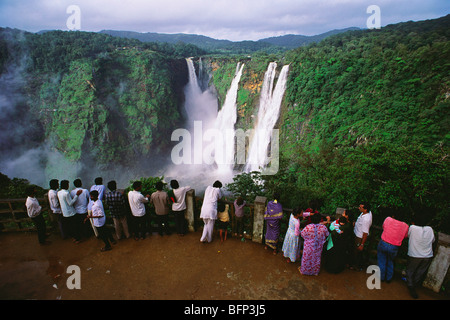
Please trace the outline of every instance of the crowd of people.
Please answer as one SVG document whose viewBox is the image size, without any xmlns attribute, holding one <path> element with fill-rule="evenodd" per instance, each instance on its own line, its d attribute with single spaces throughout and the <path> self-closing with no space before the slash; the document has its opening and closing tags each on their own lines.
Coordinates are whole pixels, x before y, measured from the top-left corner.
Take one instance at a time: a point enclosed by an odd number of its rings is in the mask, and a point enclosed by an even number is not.
<svg viewBox="0 0 450 320">
<path fill-rule="evenodd" d="M 362 270 L 369 265 L 369 251 L 366 247 L 369 234 L 372 224 L 372 217 L 371 206 L 367 203 L 363 202 L 358 206 L 359 214 L 355 222 L 352 215 L 348 214 L 346 209 L 334 222 L 329 216 L 324 217 L 315 210 L 309 208 L 304 210 L 300 208 L 295 208 L 290 215 L 288 227 L 282 246 L 283 254 L 289 263 L 299 261 L 300 265 L 299 270 L 302 275 L 318 275 L 324 258 L 324 268 L 331 273 L 341 273 L 345 268 Z M 390 284 L 394 275 L 394 261 L 404 240 L 408 238 L 408 262 L 406 268 L 406 282 L 410 295 L 414 298 L 418 298 L 416 289 L 422 282 L 433 257 L 434 230 L 426 224 L 423 214 L 415 217 L 415 221 L 409 225 L 394 216 L 387 216 L 383 222 L 381 238 L 377 247 L 377 264 L 380 269 L 380 281 Z M 273 248 L 274 255 L 277 253 L 281 221 L 283 217 L 283 208 L 279 201 L 279 194 L 274 194 L 273 200 L 269 202 L 265 213 L 266 227 L 266 249 Z"/>
<path fill-rule="evenodd" d="M 151 194 L 142 195 L 142 181 L 135 181 L 127 195 L 127 202 L 124 194 L 118 190 L 115 180 L 107 183 L 107 191 L 102 178 L 98 176 L 89 190 L 83 188 L 81 180 L 77 179 L 73 181 L 74 188 L 69 192 L 70 184 L 68 180 L 50 179 L 48 197 L 50 209 L 56 218 L 62 238 L 72 238 L 75 245 L 93 233 L 105 243 L 100 251 L 109 251 L 118 239 L 134 237 L 135 241 L 144 240 L 149 229 L 149 216 L 146 211 L 146 203 L 154 206 L 159 235 L 171 234 L 168 221 L 169 213 L 173 211 L 176 233 L 182 237 L 187 232 L 185 215 L 186 207 L 185 197 L 190 187 L 180 187 L 177 179 L 170 182 L 171 190 L 166 192 L 162 181 L 155 183 L 156 191 Z M 288 228 L 282 244 L 279 243 L 282 219 L 284 215 L 283 208 L 280 202 L 280 194 L 275 193 L 272 200 L 268 202 L 264 216 L 266 229 L 264 249 L 273 251 L 275 256 L 280 246 L 287 263 L 300 262 L 299 272 L 303 275 L 319 275 L 323 259 L 324 268 L 330 273 L 340 273 L 346 268 L 361 270 L 368 265 L 368 250 L 366 246 L 372 222 L 372 212 L 369 204 L 364 202 L 359 205 L 359 215 L 356 220 L 346 210 L 334 221 L 312 209 L 295 208 L 289 216 Z M 377 249 L 378 266 L 381 272 L 381 281 L 388 283 L 392 280 L 394 273 L 394 260 L 404 239 L 408 238 L 408 262 L 406 270 L 407 286 L 412 297 L 417 298 L 416 288 L 421 282 L 431 262 L 433 255 L 434 230 L 423 222 L 423 216 L 418 216 L 411 226 L 389 215 L 384 221 L 382 234 Z M 200 241 L 207 244 L 213 240 L 214 228 L 217 224 L 221 243 L 227 239 L 230 220 L 229 205 L 223 202 L 222 183 L 216 180 L 213 185 L 206 188 L 200 214 L 204 224 Z M 36 187 L 30 187 L 27 191 L 26 205 L 28 214 L 36 226 L 39 243 L 48 245 L 45 221 L 41 213 L 42 209 L 36 197 Z M 239 196 L 234 202 L 235 223 L 232 230 L 235 236 L 242 237 L 245 201 Z M 114 223 L 115 237 L 105 225 L 106 217 L 104 204 L 108 209 Z M 133 226 L 131 230 L 128 225 L 127 212 L 131 212 Z"/>
</svg>

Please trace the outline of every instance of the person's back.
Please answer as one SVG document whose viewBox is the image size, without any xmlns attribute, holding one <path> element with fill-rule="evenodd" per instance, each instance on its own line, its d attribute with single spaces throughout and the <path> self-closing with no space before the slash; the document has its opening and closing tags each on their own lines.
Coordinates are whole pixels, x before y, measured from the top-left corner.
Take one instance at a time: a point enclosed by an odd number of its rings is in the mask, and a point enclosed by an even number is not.
<svg viewBox="0 0 450 320">
<path fill-rule="evenodd" d="M 169 213 L 169 208 L 168 203 L 169 205 L 169 200 L 167 192 L 160 190 L 159 190 L 151 194 L 151 203 L 153 203 L 155 207 L 155 213 L 158 215 L 165 215 Z"/>
<path fill-rule="evenodd" d="M 73 205 L 76 200 L 78 196 L 76 194 L 74 198 L 73 199 L 70 195 L 69 191 L 66 189 L 61 189 L 57 194 L 60 204 L 62 213 L 64 217 L 68 217 L 72 216 L 76 214 L 76 212 L 73 206 Z"/>
<path fill-rule="evenodd" d="M 70 193 L 71 197 L 74 198 L 78 191 L 78 190 L 82 190 L 82 192 L 74 203 L 73 206 L 76 212 L 76 213 L 80 213 L 83 214 L 88 212 L 88 207 L 90 200 L 89 191 L 86 189 L 82 188 L 81 180 L 77 179 L 74 182 L 75 189 L 73 189 Z"/>
<path fill-rule="evenodd" d="M 103 184 L 103 180 L 101 177 L 97 177 L 94 181 L 95 184 L 91 186 L 90 191 L 96 190 L 99 194 L 98 199 L 100 199 L 102 202 L 104 199 L 105 187 Z"/>
<path fill-rule="evenodd" d="M 433 252 L 432 245 L 435 240 L 434 233 L 432 228 L 428 226 L 422 226 L 410 225 L 408 233 L 409 241 L 408 252 L 408 256 L 416 258 L 429 258 L 433 256 Z"/>
<path fill-rule="evenodd" d="M 224 222 L 228 222 L 230 220 L 229 213 L 229 206 L 228 204 L 224 204 L 224 206 L 219 208 L 218 209 L 218 214 L 217 218 L 221 221 Z"/>
<path fill-rule="evenodd" d="M 216 219 L 217 217 L 217 202 L 222 196 L 220 189 L 212 186 L 208 186 L 205 191 L 204 199 L 201 211 L 201 215 L 200 216 L 201 218 L 205 218 Z"/>
<path fill-rule="evenodd" d="M 387 217 L 383 223 L 383 232 L 381 236 L 382 240 L 388 243 L 396 246 L 400 246 L 403 240 L 407 236 L 408 232 L 408 225 L 404 222 L 395 219 L 391 217 Z"/>
<path fill-rule="evenodd" d="M 148 199 L 145 198 L 140 191 L 136 190 L 135 190 L 128 192 L 128 197 L 131 211 L 134 216 L 144 216 L 145 214 L 145 207 L 144 203 L 148 202 Z"/>
<path fill-rule="evenodd" d="M 186 209 L 186 201 L 185 203 L 186 194 L 191 188 L 190 186 L 186 186 L 184 187 L 180 187 L 178 188 L 173 190 L 175 197 L 175 201 L 172 206 L 172 210 L 175 211 L 181 211 Z"/>
</svg>

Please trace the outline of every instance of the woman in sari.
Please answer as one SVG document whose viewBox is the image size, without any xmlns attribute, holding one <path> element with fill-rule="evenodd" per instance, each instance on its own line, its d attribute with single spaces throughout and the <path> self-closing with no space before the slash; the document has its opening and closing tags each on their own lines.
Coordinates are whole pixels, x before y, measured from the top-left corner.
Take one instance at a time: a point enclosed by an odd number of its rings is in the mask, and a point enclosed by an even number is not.
<svg viewBox="0 0 450 320">
<path fill-rule="evenodd" d="M 278 240 L 280 232 L 280 228 L 281 220 L 283 216 L 283 210 L 282 205 L 278 202 L 280 197 L 278 193 L 275 193 L 273 197 L 275 199 L 268 203 L 264 218 L 266 220 L 265 249 L 271 248 L 273 250 L 273 254 L 276 255 L 277 251 Z"/>
<path fill-rule="evenodd" d="M 288 229 L 286 233 L 282 249 L 284 256 L 287 260 L 288 263 L 292 261 L 293 263 L 299 259 L 300 255 L 299 239 L 300 233 L 300 222 L 299 220 L 302 215 L 303 210 L 296 208 L 290 216 L 289 225 Z"/>
<path fill-rule="evenodd" d="M 309 224 L 301 231 L 301 235 L 304 240 L 304 245 L 302 258 L 301 262 L 301 266 L 299 270 L 302 275 L 318 275 L 320 270 L 322 250 L 325 242 L 329 234 L 328 228 L 320 223 L 322 217 L 318 214 L 311 215 L 311 224 Z"/>
</svg>

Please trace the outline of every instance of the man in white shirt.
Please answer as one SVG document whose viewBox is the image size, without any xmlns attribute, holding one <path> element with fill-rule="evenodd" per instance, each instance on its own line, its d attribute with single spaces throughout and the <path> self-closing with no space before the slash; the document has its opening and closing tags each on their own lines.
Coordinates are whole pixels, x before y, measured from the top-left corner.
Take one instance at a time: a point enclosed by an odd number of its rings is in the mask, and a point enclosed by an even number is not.
<svg viewBox="0 0 450 320">
<path fill-rule="evenodd" d="M 174 214 L 175 218 L 175 224 L 176 230 L 178 235 L 182 236 L 186 234 L 186 221 L 185 217 L 186 207 L 186 201 L 185 203 L 186 194 L 191 188 L 190 186 L 180 187 L 177 180 L 171 180 L 170 184 L 173 192 L 169 191 L 169 196 L 172 200 L 172 210 Z M 172 198 L 172 194 L 173 193 L 173 200 Z"/>
<path fill-rule="evenodd" d="M 72 236 L 74 240 L 73 240 L 76 244 L 80 243 L 81 237 L 79 233 L 79 229 L 75 227 L 77 222 L 76 212 L 73 206 L 78 197 L 82 192 L 82 190 L 78 190 L 73 199 L 68 191 L 69 185 L 69 180 L 61 180 L 61 189 L 58 193 L 58 197 L 62 212 L 63 216 L 63 221 L 65 230 Z"/>
<path fill-rule="evenodd" d="M 354 230 L 355 238 L 355 242 L 354 263 L 356 268 L 361 269 L 368 263 L 368 250 L 364 248 L 367 240 L 372 222 L 372 214 L 370 210 L 370 204 L 362 202 L 359 206 L 360 215 L 355 223 Z"/>
<path fill-rule="evenodd" d="M 135 224 L 134 228 L 135 240 L 145 239 L 146 227 L 145 223 L 146 221 L 145 216 L 146 214 L 145 203 L 148 203 L 150 195 L 144 197 L 141 192 L 142 186 L 142 181 L 135 181 L 133 184 L 133 191 L 128 192 L 128 198 L 131 211 L 134 218 L 134 224 Z"/>
<path fill-rule="evenodd" d="M 220 188 L 222 187 L 222 183 L 219 181 L 215 181 L 213 185 L 206 188 L 203 203 L 201 209 L 200 217 L 204 222 L 204 226 L 202 234 L 200 241 L 204 243 L 212 241 L 213 232 L 215 221 L 217 218 L 217 202 L 222 198 L 222 194 Z"/>
<path fill-rule="evenodd" d="M 70 193 L 70 194 L 73 199 L 79 190 L 82 191 L 73 205 L 76 213 L 77 220 L 76 227 L 79 228 L 80 235 L 85 235 L 83 236 L 88 237 L 89 231 L 89 224 L 85 224 L 84 221 L 88 213 L 88 205 L 90 200 L 89 190 L 82 188 L 82 183 L 81 179 L 76 179 L 73 183 L 75 187 Z"/>
<path fill-rule="evenodd" d="M 415 225 L 414 223 L 409 227 L 408 234 L 409 241 L 408 248 L 408 262 L 406 270 L 406 280 L 408 289 L 411 296 L 416 299 L 418 298 L 415 288 L 420 285 L 423 280 L 429 266 L 430 266 L 433 256 L 433 244 L 435 240 L 434 232 L 432 228 L 426 225 L 426 218 L 422 215 L 415 217 Z"/>
<path fill-rule="evenodd" d="M 65 239 L 66 237 L 64 229 L 62 220 L 63 218 L 61 209 L 57 194 L 57 191 L 59 187 L 59 181 L 56 179 L 52 179 L 49 183 L 50 189 L 48 193 L 48 197 L 50 208 L 57 222 L 60 233 L 62 238 Z"/>
<path fill-rule="evenodd" d="M 31 218 L 33 222 L 36 227 L 38 236 L 38 240 L 41 245 L 47 244 L 46 237 L 46 228 L 45 221 L 41 212 L 42 208 L 39 203 L 35 196 L 36 196 L 36 189 L 33 185 L 27 188 L 27 198 L 26 202 L 27 214 Z"/>
<path fill-rule="evenodd" d="M 99 235 L 99 238 L 102 239 L 105 245 L 101 250 L 102 252 L 111 250 L 112 248 L 110 242 L 110 240 L 113 244 L 117 244 L 111 233 L 105 225 L 106 219 L 105 213 L 102 201 L 98 199 L 98 191 L 93 189 L 90 193 L 90 198 L 93 202 L 92 207 L 92 214 L 86 216 L 84 223 L 88 219 L 92 219 L 93 223 L 97 230 Z"/>
</svg>

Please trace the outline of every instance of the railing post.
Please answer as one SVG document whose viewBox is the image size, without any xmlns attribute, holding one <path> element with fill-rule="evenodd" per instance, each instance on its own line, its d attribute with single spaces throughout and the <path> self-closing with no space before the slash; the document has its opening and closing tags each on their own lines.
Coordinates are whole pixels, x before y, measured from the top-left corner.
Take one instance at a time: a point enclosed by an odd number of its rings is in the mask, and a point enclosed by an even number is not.
<svg viewBox="0 0 450 320">
<path fill-rule="evenodd" d="M 187 222 L 187 227 L 189 232 L 193 232 L 195 231 L 194 226 L 194 219 L 195 199 L 195 191 L 196 190 L 192 189 L 186 193 L 186 197 L 185 201 L 186 203 L 186 207 L 185 218 Z"/>
<path fill-rule="evenodd" d="M 442 233 L 438 233 L 438 244 L 437 251 L 428 270 L 428 272 L 423 284 L 424 287 L 431 289 L 436 292 L 439 293 L 443 282 L 446 277 L 449 268 L 450 262 L 450 236 Z"/>
<path fill-rule="evenodd" d="M 252 237 L 252 241 L 260 243 L 262 243 L 263 234 L 264 220 L 264 215 L 266 206 L 266 202 L 267 198 L 265 197 L 258 196 L 255 198 L 254 205 L 253 230 Z"/>
</svg>

